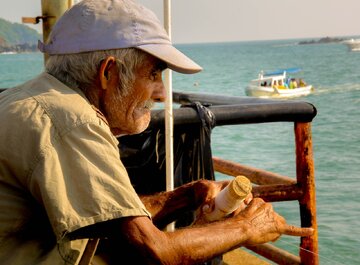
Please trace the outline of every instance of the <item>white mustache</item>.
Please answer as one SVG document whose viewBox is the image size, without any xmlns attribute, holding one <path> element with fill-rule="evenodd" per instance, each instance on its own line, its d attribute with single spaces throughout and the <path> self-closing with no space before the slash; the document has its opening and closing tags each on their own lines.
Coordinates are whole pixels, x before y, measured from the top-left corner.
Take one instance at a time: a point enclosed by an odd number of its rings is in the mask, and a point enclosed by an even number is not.
<svg viewBox="0 0 360 265">
<path fill-rule="evenodd" d="M 145 102 L 144 107 L 145 108 L 150 109 L 154 106 L 154 102 L 151 100 L 149 100 Z"/>
</svg>

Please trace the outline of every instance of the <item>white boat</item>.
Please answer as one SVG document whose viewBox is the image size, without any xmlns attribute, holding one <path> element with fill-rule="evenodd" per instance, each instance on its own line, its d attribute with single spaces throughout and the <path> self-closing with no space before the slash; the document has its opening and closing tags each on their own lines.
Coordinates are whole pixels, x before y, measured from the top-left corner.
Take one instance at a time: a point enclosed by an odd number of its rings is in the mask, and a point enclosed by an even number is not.
<svg viewBox="0 0 360 265">
<path fill-rule="evenodd" d="M 16 54 L 16 52 L 10 51 L 8 52 L 0 52 L 0 54 Z"/>
<path fill-rule="evenodd" d="M 245 89 L 245 93 L 247 96 L 267 98 L 273 97 L 278 98 L 287 98 L 294 97 L 305 96 L 311 93 L 313 89 L 312 85 L 307 85 L 302 78 L 291 78 L 286 74 L 299 72 L 301 70 L 298 68 L 290 68 L 286 69 L 281 69 L 276 71 L 270 72 L 265 72 L 261 71 L 257 79 L 252 80 L 249 85 Z"/>
<path fill-rule="evenodd" d="M 360 51 L 360 39 L 349 39 L 351 40 L 347 40 L 343 42 L 344 44 L 348 46 L 350 52 L 351 51 Z"/>
</svg>

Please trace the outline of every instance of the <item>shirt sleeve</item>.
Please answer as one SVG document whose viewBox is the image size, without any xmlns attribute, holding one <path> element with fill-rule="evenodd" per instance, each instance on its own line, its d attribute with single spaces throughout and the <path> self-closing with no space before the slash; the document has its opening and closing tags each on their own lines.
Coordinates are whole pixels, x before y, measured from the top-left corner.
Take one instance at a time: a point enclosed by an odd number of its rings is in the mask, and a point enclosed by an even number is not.
<svg viewBox="0 0 360 265">
<path fill-rule="evenodd" d="M 133 188 L 125 168 L 121 161 L 116 139 L 111 135 L 108 126 L 95 123 L 85 123 L 76 126 L 62 135 L 56 135 L 49 137 L 52 141 L 45 148 L 30 178 L 30 191 L 45 208 L 51 224 L 58 240 L 62 238 L 67 234 L 79 228 L 112 219 L 130 216 L 151 216 L 148 212 Z"/>
</svg>

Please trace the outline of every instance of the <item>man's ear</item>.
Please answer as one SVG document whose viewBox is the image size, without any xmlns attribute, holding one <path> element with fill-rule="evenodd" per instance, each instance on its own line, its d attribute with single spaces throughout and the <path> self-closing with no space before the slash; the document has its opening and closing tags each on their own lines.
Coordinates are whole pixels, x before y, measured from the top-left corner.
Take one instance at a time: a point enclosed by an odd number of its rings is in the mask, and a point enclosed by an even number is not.
<svg viewBox="0 0 360 265">
<path fill-rule="evenodd" d="M 101 62 L 99 72 L 99 79 L 101 86 L 101 88 L 105 90 L 109 88 L 113 83 L 114 81 L 115 83 L 117 78 L 116 74 L 118 74 L 118 71 L 115 57 L 111 56 L 109 56 Z"/>
</svg>

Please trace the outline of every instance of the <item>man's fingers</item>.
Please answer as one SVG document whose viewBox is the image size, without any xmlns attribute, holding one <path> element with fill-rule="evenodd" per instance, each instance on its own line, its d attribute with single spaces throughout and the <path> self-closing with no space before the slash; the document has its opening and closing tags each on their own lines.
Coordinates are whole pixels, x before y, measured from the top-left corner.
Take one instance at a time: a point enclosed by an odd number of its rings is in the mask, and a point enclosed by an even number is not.
<svg viewBox="0 0 360 265">
<path fill-rule="evenodd" d="M 283 230 L 283 234 L 294 236 L 309 236 L 313 235 L 314 231 L 314 229 L 312 228 L 303 228 L 291 225 L 285 225 L 284 229 Z"/>
<path fill-rule="evenodd" d="M 224 180 L 226 181 L 218 181 L 218 182 L 220 185 L 221 190 L 225 188 L 230 182 L 229 180 Z"/>
<path fill-rule="evenodd" d="M 246 197 L 244 200 L 244 202 L 247 206 L 253 199 L 253 194 L 250 192 Z"/>
</svg>

